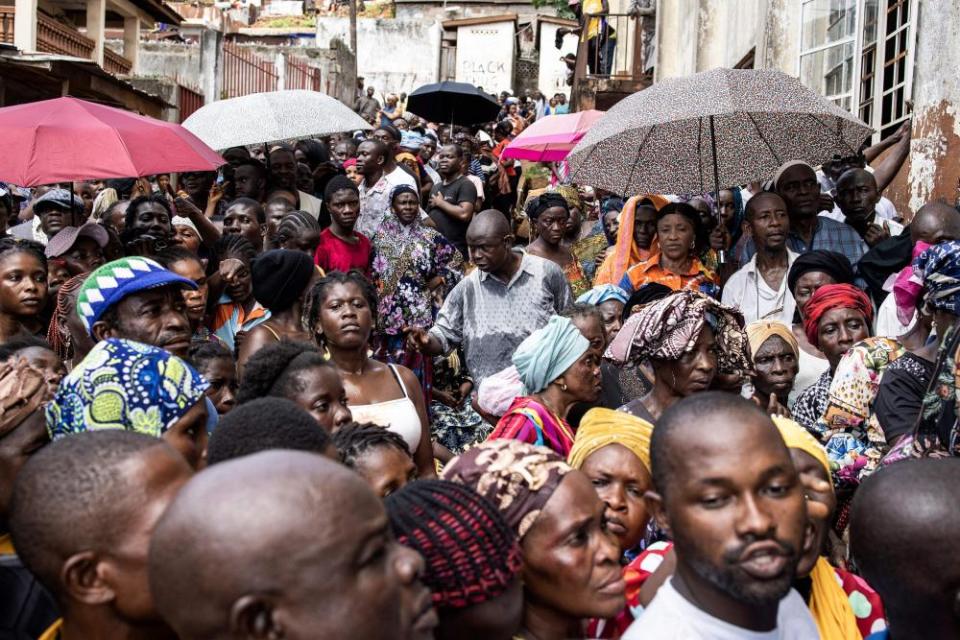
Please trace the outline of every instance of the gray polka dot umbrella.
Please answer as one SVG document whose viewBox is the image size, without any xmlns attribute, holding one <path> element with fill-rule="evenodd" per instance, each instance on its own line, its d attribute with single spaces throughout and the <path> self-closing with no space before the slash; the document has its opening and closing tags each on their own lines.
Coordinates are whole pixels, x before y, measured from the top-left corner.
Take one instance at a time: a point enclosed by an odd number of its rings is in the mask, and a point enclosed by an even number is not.
<svg viewBox="0 0 960 640">
<path fill-rule="evenodd" d="M 780 165 L 789 160 L 803 160 L 815 166 L 831 159 L 835 154 L 852 155 L 873 130 L 851 114 L 802 85 L 797 79 L 775 70 L 714 69 L 687 77 L 664 80 L 621 101 L 592 127 L 568 157 L 572 180 L 626 196 L 639 193 L 703 193 L 726 187 L 770 178 Z"/>
</svg>

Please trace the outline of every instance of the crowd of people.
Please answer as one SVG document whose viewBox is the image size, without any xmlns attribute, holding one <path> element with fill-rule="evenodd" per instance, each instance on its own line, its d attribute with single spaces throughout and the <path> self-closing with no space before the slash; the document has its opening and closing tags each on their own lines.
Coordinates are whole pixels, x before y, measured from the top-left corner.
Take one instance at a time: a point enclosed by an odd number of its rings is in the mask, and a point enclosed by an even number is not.
<svg viewBox="0 0 960 640">
<path fill-rule="evenodd" d="M 960 533 L 958 387 L 960 379 L 960 208 L 930 201 L 909 218 L 881 195 L 909 153 L 910 129 L 818 168 L 794 160 L 755 183 L 702 194 L 619 194 L 563 181 L 564 170 L 508 160 L 501 152 L 532 117 L 506 95 L 500 119 L 478 128 L 444 126 L 407 116 L 400 95 L 382 107 L 369 89 L 356 109 L 376 124 L 371 131 L 225 151 L 222 170 L 0 191 L 0 636 L 44 640 L 266 638 L 558 640 L 570 638 L 852 639 L 935 640 L 960 637 L 960 563 L 943 555 Z"/>
</svg>

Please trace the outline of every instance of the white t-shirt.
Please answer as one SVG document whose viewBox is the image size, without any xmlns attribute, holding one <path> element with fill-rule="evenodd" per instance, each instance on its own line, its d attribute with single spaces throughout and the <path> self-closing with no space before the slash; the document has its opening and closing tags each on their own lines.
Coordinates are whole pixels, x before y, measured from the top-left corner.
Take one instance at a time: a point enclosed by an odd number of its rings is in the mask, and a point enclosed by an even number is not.
<svg viewBox="0 0 960 640">
<path fill-rule="evenodd" d="M 781 322 L 789 327 L 792 323 L 796 304 L 792 294 L 787 288 L 787 273 L 785 272 L 777 291 L 771 288 L 756 268 L 756 253 L 747 264 L 732 275 L 724 286 L 721 300 L 723 304 L 737 308 L 743 313 L 745 324 L 761 319 Z M 787 249 L 788 266 L 787 271 L 799 255 Z"/>
<path fill-rule="evenodd" d="M 807 607 L 797 592 L 792 588 L 779 605 L 776 629 L 766 632 L 756 632 L 733 625 L 705 613 L 679 594 L 672 585 L 673 577 L 658 590 L 652 602 L 634 622 L 623 636 L 624 640 L 816 640 L 820 637 L 815 623 Z"/>
</svg>

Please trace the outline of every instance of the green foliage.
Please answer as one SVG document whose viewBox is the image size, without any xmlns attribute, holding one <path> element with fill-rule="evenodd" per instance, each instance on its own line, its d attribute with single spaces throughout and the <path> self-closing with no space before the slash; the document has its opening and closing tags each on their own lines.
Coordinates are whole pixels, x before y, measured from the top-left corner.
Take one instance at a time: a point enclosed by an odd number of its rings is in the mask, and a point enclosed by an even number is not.
<svg viewBox="0 0 960 640">
<path fill-rule="evenodd" d="M 567 0 L 531 0 L 534 7 L 538 9 L 545 7 L 551 7 L 555 9 L 557 14 L 557 17 L 569 19 L 574 19 L 575 15 L 571 11 Z"/>
</svg>

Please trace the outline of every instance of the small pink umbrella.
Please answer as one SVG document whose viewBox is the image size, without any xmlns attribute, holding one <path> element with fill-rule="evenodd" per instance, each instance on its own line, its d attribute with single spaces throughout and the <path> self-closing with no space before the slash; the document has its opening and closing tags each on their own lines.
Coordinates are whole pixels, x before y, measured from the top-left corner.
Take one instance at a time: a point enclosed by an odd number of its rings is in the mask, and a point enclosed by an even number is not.
<svg viewBox="0 0 960 640">
<path fill-rule="evenodd" d="M 503 152 L 503 157 L 541 162 L 563 161 L 594 123 L 605 114 L 597 109 L 568 114 L 550 115 L 538 120 L 528 127 L 506 146 Z"/>
</svg>

